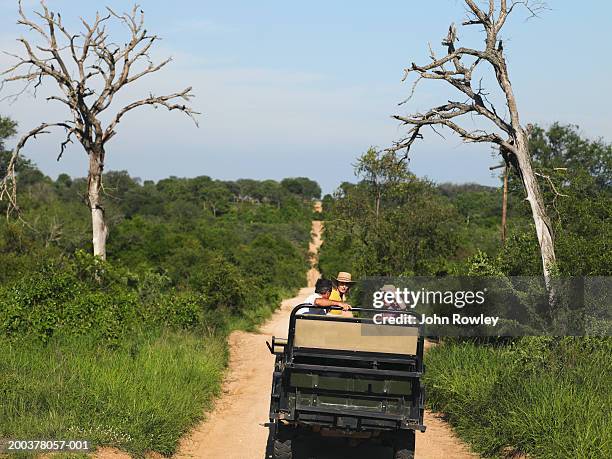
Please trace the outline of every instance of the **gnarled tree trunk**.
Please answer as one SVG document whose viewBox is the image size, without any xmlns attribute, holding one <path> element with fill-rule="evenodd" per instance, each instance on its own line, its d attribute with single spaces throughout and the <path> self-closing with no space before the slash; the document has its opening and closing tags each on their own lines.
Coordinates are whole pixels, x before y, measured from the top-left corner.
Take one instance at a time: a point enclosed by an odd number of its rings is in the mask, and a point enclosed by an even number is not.
<svg viewBox="0 0 612 459">
<path fill-rule="evenodd" d="M 91 213 L 92 223 L 92 232 L 93 254 L 106 260 L 106 242 L 108 231 L 104 217 L 104 209 L 101 202 L 100 193 L 102 186 L 102 176 L 104 165 L 104 148 L 101 146 L 95 146 L 89 154 L 88 191 L 88 202 Z"/>
<path fill-rule="evenodd" d="M 512 162 L 523 184 L 526 195 L 526 200 L 529 202 L 539 244 L 545 282 L 552 296 L 554 295 L 550 281 L 552 268 L 556 261 L 553 235 L 549 219 L 547 215 L 541 191 L 532 167 L 527 133 L 521 126 L 515 97 L 512 88 L 506 63 L 500 48 L 493 52 L 492 62 L 499 83 L 505 95 L 510 117 L 510 123 L 512 128 L 511 135 L 514 148 Z"/>
<path fill-rule="evenodd" d="M 556 261 L 553 235 L 549 219 L 546 212 L 540 188 L 532 168 L 528 145 L 527 135 L 522 128 L 516 138 L 516 150 L 515 155 L 518 166 L 518 172 L 522 181 L 526 195 L 526 200 L 529 202 L 539 244 L 542 262 L 544 278 L 547 286 L 551 288 L 550 280 L 552 273 L 552 268 Z"/>
</svg>

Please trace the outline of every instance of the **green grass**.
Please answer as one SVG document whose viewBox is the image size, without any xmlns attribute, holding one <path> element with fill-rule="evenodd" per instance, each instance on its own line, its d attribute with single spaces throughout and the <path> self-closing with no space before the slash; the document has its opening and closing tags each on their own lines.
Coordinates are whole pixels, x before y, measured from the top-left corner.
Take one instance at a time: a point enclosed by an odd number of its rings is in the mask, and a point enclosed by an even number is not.
<svg viewBox="0 0 612 459">
<path fill-rule="evenodd" d="M 610 351 L 612 339 L 594 340 L 575 338 L 556 340 L 548 338 L 527 338 L 510 347 L 477 346 L 471 343 L 447 343 L 428 351 L 426 381 L 429 403 L 433 410 L 445 413 L 459 435 L 477 451 L 486 456 L 498 457 L 512 451 L 526 453 L 531 457 L 546 458 L 612 458 L 612 431 L 610 427 L 610 407 L 612 403 L 612 355 Z"/>
<path fill-rule="evenodd" d="M 112 349 L 98 346 L 88 337 L 53 338 L 46 346 L 35 340 L 23 340 L 11 342 L 0 337 L 0 395 L 0 437 L 28 439 L 76 439 L 89 440 L 94 447 L 99 445 L 116 446 L 139 457 L 149 450 L 168 455 L 175 451 L 180 437 L 201 418 L 219 389 L 227 359 L 227 345 L 224 336 L 198 336 L 192 332 L 149 332 L 125 340 L 119 348 Z"/>
<path fill-rule="evenodd" d="M 236 315 L 218 313 L 219 325 L 212 328 L 208 326 L 212 316 L 193 327 L 191 331 L 169 326 L 175 322 L 171 311 L 162 312 L 157 325 L 151 320 L 145 323 L 129 322 L 115 340 L 103 340 L 97 333 L 77 334 L 74 327 L 60 327 L 44 340 L 34 334 L 9 339 L 0 335 L 0 438 L 25 439 L 64 439 L 89 440 L 92 449 L 102 446 L 117 447 L 136 456 L 143 456 L 148 450 L 167 455 L 174 453 L 180 438 L 201 419 L 219 390 L 228 359 L 227 332 L 238 329 L 252 331 L 275 311 L 282 296 L 292 296 L 290 289 L 270 291 L 260 307 L 255 305 Z M 188 307 L 184 316 L 190 318 Z M 150 327 L 156 331 L 142 332 Z M 80 456 L 66 455 L 72 459 Z"/>
</svg>

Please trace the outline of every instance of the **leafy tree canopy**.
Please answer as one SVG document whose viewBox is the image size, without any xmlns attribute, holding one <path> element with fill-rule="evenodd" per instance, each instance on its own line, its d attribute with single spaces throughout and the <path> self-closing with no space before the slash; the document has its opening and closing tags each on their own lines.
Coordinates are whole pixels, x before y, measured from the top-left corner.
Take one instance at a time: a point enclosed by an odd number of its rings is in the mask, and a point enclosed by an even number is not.
<svg viewBox="0 0 612 459">
<path fill-rule="evenodd" d="M 321 189 L 317 182 L 305 177 L 299 177 L 295 178 L 286 178 L 281 181 L 281 186 L 290 193 L 300 196 L 305 199 L 319 199 L 321 196 Z"/>
</svg>

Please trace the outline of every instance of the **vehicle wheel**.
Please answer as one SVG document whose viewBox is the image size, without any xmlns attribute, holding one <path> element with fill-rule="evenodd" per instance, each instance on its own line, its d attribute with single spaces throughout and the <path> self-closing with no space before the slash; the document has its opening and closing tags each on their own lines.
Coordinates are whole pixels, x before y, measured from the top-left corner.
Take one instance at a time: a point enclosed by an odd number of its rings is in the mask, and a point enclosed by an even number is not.
<svg viewBox="0 0 612 459">
<path fill-rule="evenodd" d="M 394 452 L 394 459 L 414 459 L 415 449 L 415 432 L 413 431 L 398 433 L 395 439 Z"/>
<path fill-rule="evenodd" d="M 284 440 L 275 439 L 273 446 L 273 459 L 292 459 L 293 456 L 292 451 L 292 442 L 290 439 Z"/>
</svg>

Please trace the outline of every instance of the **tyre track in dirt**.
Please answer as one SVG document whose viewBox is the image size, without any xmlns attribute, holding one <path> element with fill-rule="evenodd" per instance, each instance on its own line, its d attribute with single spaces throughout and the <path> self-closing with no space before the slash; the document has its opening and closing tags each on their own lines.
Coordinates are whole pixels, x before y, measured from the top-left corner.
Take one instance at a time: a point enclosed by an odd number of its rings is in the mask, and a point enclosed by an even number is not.
<svg viewBox="0 0 612 459">
<path fill-rule="evenodd" d="M 274 358 L 268 351 L 265 343 L 272 335 L 286 337 L 290 312 L 294 306 L 302 302 L 313 290 L 313 286 L 320 273 L 315 269 L 317 251 L 321 243 L 322 224 L 318 221 L 313 221 L 310 249 L 312 266 L 307 275 L 309 287 L 301 289 L 297 296 L 283 301 L 281 306 L 260 329 L 259 333 L 233 332 L 230 336 L 230 361 L 221 396 L 217 401 L 213 411 L 207 415 L 206 420 L 190 432 L 181 442 L 176 459 L 196 458 L 225 459 L 264 459 L 269 428 L 263 426 L 268 420 L 269 401 Z M 420 459 L 465 459 L 479 457 L 469 452 L 466 445 L 459 440 L 445 421 L 427 411 L 424 419 L 428 430 L 424 433 L 417 432 L 416 443 L 416 457 Z M 325 458 L 339 459 L 344 457 L 353 459 L 385 457 L 386 450 L 361 448 L 357 451 L 351 448 L 347 451 L 329 451 Z"/>
</svg>

